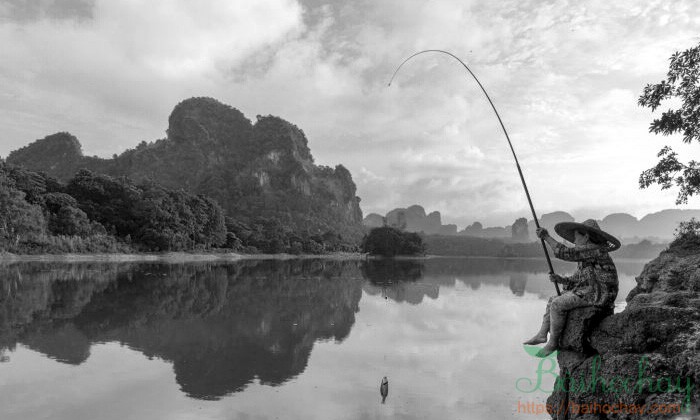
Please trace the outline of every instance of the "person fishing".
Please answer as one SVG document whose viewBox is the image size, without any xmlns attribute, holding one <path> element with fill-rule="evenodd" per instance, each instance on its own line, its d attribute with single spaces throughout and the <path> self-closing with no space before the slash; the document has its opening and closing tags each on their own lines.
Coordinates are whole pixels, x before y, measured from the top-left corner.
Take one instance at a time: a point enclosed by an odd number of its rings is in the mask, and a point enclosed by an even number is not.
<svg viewBox="0 0 700 420">
<path fill-rule="evenodd" d="M 536 355 L 544 358 L 558 349 L 560 337 L 565 327 L 568 312 L 576 308 L 592 306 L 612 312 L 618 291 L 618 277 L 616 267 L 608 253 L 618 249 L 621 245 L 619 240 L 601 229 L 595 220 L 589 219 L 582 223 L 566 222 L 557 224 L 554 229 L 561 237 L 574 244 L 571 248 L 553 239 L 545 228 L 536 229 L 536 235 L 550 246 L 556 258 L 567 261 L 574 261 L 578 263 L 576 272 L 570 276 L 561 276 L 550 272 L 550 280 L 563 285 L 564 293 L 550 298 L 547 304 L 541 327 L 538 333 L 524 344 L 533 345 L 547 343 Z"/>
</svg>

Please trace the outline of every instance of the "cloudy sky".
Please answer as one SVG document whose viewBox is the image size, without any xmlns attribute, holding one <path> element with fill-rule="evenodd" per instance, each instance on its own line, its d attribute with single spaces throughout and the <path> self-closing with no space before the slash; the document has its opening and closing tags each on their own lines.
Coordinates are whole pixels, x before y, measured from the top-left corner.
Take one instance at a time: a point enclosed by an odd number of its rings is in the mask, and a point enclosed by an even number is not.
<svg viewBox="0 0 700 420">
<path fill-rule="evenodd" d="M 298 0 L 116 0 L 0 0 L 0 96 L 1 156 L 29 142 L 58 131 L 69 131 L 80 139 L 85 154 L 107 157 L 140 143 L 164 137 L 168 115 L 176 103 L 190 96 L 212 96 L 237 108 L 253 120 L 257 114 L 280 116 L 304 129 L 317 163 L 328 165 L 343 164 L 353 173 L 364 214 L 417 204 L 443 213 L 443 221 L 463 226 L 477 220 L 489 225 L 511 223 L 515 216 L 527 216 L 529 211 L 507 143 L 485 98 L 458 63 L 445 55 L 423 54 L 406 64 L 391 87 L 386 85 L 395 67 L 412 53 L 424 49 L 447 49 L 465 60 L 487 88 L 510 132 L 538 213 L 564 209 L 580 218 L 597 217 L 621 210 L 638 216 L 674 206 L 676 191 L 638 190 L 638 173 L 654 164 L 657 151 L 665 144 L 675 145 L 684 159 L 697 158 L 697 147 L 679 147 L 680 140 L 647 134 L 653 114 L 635 104 L 645 84 L 663 79 L 671 53 L 700 43 L 700 2 L 695 1 L 453 0 Z M 686 208 L 700 208 L 700 201 L 694 197 Z"/>
</svg>

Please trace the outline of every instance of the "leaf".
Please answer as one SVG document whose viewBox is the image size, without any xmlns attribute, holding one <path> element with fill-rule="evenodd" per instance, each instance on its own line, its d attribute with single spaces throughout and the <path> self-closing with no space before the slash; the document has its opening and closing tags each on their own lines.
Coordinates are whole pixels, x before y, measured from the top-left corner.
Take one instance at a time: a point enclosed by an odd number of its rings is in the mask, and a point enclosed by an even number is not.
<svg viewBox="0 0 700 420">
<path fill-rule="evenodd" d="M 681 52 L 675 52 L 670 59 L 667 79 L 655 84 L 647 84 L 638 100 L 638 105 L 649 108 L 654 112 L 666 99 L 676 99 L 681 101 L 677 109 L 669 109 L 653 120 L 649 127 L 651 133 L 667 136 L 680 133 L 684 143 L 700 142 L 700 84 L 698 80 L 700 76 L 700 44 Z M 675 204 L 687 203 L 689 197 L 700 194 L 700 177 L 689 176 L 685 173 L 692 165 L 686 165 L 679 161 L 676 155 L 666 147 L 657 155 L 660 159 L 656 166 L 643 172 L 640 176 L 640 188 L 646 188 L 653 184 L 657 184 L 664 190 L 675 186 L 679 187 L 679 193 Z"/>
</svg>

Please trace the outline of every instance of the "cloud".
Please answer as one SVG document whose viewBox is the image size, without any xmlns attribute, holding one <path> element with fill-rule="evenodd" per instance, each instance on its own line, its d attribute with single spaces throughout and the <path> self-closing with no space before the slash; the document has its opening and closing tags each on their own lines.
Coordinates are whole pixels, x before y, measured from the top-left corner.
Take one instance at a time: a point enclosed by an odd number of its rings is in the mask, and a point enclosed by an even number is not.
<svg viewBox="0 0 700 420">
<path fill-rule="evenodd" d="M 4 0 L 0 5 L 0 21 L 30 22 L 42 19 L 69 20 L 83 21 L 82 20 L 92 19 L 95 0 L 36 0 L 32 1 L 16 0 Z"/>
<path fill-rule="evenodd" d="M 140 140 L 161 138 L 169 111 L 178 101 L 203 91 L 212 92 L 226 82 L 225 71 L 260 48 L 282 41 L 287 35 L 302 27 L 300 6 L 291 0 L 266 0 L 249 3 L 218 0 L 208 2 L 206 7 L 185 1 L 133 0 L 116 2 L 103 0 L 95 3 L 91 20 L 78 22 L 51 19 L 44 13 L 35 13 L 35 20 L 21 19 L 0 23 L 0 38 L 7 47 L 0 69 L 2 108 L 10 122 L 20 120 L 21 124 L 10 124 L 10 142 L 4 148 L 4 153 L 34 138 L 59 130 L 71 131 L 83 140 L 85 148 L 96 153 L 118 152 Z"/>
<path fill-rule="evenodd" d="M 663 142 L 646 131 L 652 115 L 635 104 L 643 85 L 663 78 L 670 53 L 697 44 L 696 29 L 700 21 L 700 4 L 691 1 L 638 3 L 634 1 L 551 2 L 504 0 L 494 2 L 393 0 L 377 1 L 264 0 L 257 2 L 211 1 L 206 7 L 182 0 L 65 2 L 43 0 L 32 12 L 13 6 L 10 19 L 0 20 L 0 38 L 7 58 L 0 64 L 0 122 L 5 129 L 0 155 L 54 131 L 66 130 L 78 135 L 87 152 L 110 156 L 142 141 L 162 137 L 171 108 L 186 96 L 213 96 L 242 110 L 247 116 L 277 114 L 304 129 L 317 162 L 329 165 L 344 164 L 354 175 L 365 214 L 416 203 L 443 212 L 443 222 L 505 224 L 529 212 L 509 148 L 498 123 L 480 89 L 456 61 L 440 54 L 424 54 L 406 64 L 391 87 L 386 85 L 397 64 L 414 52 L 426 48 L 446 48 L 466 60 L 491 95 L 511 136 L 538 212 L 577 208 L 622 208 L 634 214 L 673 206 L 674 191 L 638 190 L 637 174 L 651 165 Z"/>
</svg>

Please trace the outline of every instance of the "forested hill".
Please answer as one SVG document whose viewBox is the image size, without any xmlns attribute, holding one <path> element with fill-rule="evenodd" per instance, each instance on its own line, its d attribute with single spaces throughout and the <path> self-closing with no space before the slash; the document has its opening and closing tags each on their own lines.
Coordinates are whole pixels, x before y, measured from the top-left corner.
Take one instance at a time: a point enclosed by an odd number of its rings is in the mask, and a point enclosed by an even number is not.
<svg viewBox="0 0 700 420">
<path fill-rule="evenodd" d="M 254 124 L 239 111 L 212 98 L 190 98 L 178 104 L 171 113 L 166 138 L 149 143 L 143 142 L 136 147 L 110 159 L 83 156 L 79 141 L 68 133 L 53 134 L 10 153 L 6 162 L 42 172 L 66 182 L 82 168 L 116 177 L 126 176 L 137 182 L 154 181 L 168 188 L 182 188 L 191 193 L 207 195 L 219 203 L 228 216 L 245 223 L 253 223 L 261 218 L 273 221 L 296 231 L 318 234 L 330 232 L 339 233 L 348 239 L 360 236 L 362 216 L 354 182 L 348 170 L 340 164 L 334 168 L 315 165 L 304 132 L 293 124 L 274 116 L 258 117 Z"/>
</svg>

